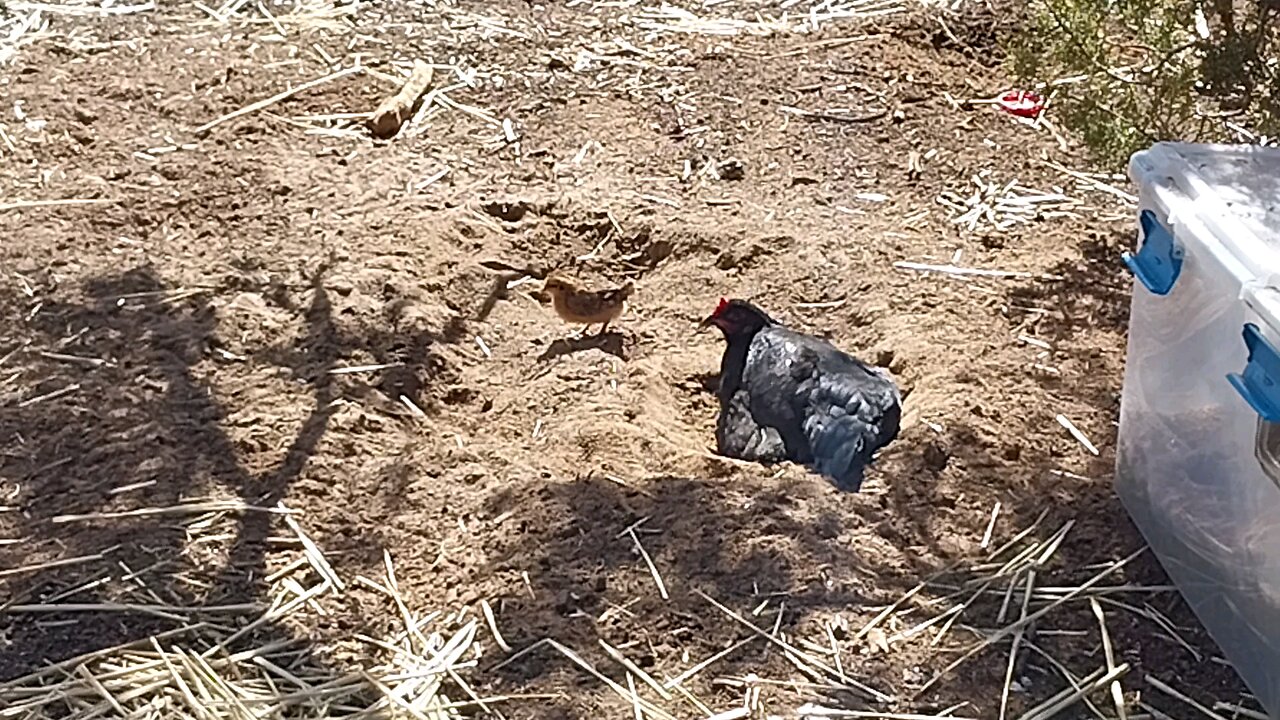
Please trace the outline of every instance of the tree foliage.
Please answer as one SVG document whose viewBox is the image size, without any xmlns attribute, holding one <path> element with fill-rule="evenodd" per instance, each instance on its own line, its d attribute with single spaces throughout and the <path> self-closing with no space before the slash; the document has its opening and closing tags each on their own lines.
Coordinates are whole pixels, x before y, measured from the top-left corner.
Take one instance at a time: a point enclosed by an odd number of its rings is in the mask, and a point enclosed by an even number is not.
<svg viewBox="0 0 1280 720">
<path fill-rule="evenodd" d="M 1229 122 L 1262 136 L 1280 133 L 1280 60 L 1275 51 L 1277 17 L 1280 13 L 1279 0 L 1034 0 L 1029 26 L 1008 41 L 1013 72 L 1024 82 L 1046 83 L 1056 115 L 1104 162 L 1122 164 L 1132 152 L 1159 140 L 1240 141 Z"/>
</svg>

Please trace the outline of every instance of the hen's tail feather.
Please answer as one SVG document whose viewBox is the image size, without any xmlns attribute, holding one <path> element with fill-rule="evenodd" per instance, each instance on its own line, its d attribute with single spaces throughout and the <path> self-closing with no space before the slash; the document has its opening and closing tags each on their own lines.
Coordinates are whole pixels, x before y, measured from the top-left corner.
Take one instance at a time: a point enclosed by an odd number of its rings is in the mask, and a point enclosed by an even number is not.
<svg viewBox="0 0 1280 720">
<path fill-rule="evenodd" d="M 879 434 L 878 429 L 852 416 L 826 417 L 815 416 L 807 419 L 805 429 L 810 441 L 813 468 L 831 480 L 842 491 L 857 492 L 862 482 L 865 468 L 872 458 L 868 451 L 867 441 Z"/>
</svg>

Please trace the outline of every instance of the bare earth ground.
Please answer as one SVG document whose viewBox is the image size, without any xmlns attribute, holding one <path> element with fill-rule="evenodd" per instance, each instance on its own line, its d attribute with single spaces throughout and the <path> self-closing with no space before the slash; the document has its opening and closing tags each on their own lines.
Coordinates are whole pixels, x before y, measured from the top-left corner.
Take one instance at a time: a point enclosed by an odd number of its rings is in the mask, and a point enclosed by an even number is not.
<svg viewBox="0 0 1280 720">
<path fill-rule="evenodd" d="M 280 514 L 182 505 L 209 498 L 291 509 L 345 586 L 256 629 L 343 673 L 387 650 L 358 637 L 391 637 L 403 614 L 374 584 L 390 555 L 405 606 L 482 617 L 485 602 L 513 653 L 550 637 L 628 691 L 628 672 L 603 650 L 602 639 L 660 682 L 734 648 L 663 696 L 633 677 L 640 694 L 676 717 L 700 717 L 751 702 L 754 714 L 790 716 L 806 701 L 836 707 L 999 717 L 1012 635 L 1004 636 L 917 696 L 920 687 L 979 640 L 1018 619 L 1034 559 L 1032 613 L 1143 546 L 1109 487 L 1129 284 L 1116 259 L 1131 238 L 1132 210 L 1121 199 L 1044 161 L 1087 170 L 1070 142 L 984 105 L 953 105 L 1005 90 L 997 38 L 1018 28 L 1012 12 L 968 1 L 951 10 L 912 5 L 882 16 L 828 20 L 804 33 L 805 2 L 783 23 L 776 4 L 683 3 L 696 16 L 737 20 L 718 35 L 633 2 L 547 6 L 503 0 L 449 5 L 274 6 L 275 24 L 251 4 L 223 19 L 185 2 L 107 18 L 49 12 L 1 71 L 0 202 L 99 198 L 103 203 L 0 209 L 0 589 L 0 677 L 12 681 L 51 663 L 167 632 L 200 649 L 317 579 Z M 712 456 L 719 338 L 693 332 L 721 295 L 750 297 L 786 321 L 893 369 L 909 392 L 907 424 L 858 495 L 843 495 L 801 469 L 732 463 Z M 1181 718 L 1198 712 L 1152 687 L 1149 675 L 1207 705 L 1250 700 L 1148 553 L 1069 600 L 1021 635 L 1007 713 L 1013 718 L 1106 664 L 1089 595 L 1100 595 L 1131 715 L 1145 702 Z M 478 696 L 512 696 L 460 711 L 517 718 L 631 717 L 632 703 L 547 643 L 510 661 L 482 618 L 465 677 Z M 638 281 L 633 306 L 607 336 L 579 340 L 520 284 L 494 303 L 488 259 L 556 266 L 596 251 L 576 271 L 594 282 Z M 1070 212 L 1000 229 L 954 225 L 940 194 L 972 195 L 976 174 L 1072 198 Z M 392 142 L 375 142 L 349 114 L 372 110 L 414 57 L 432 60 L 443 96 Z M 194 127 L 355 62 L 377 71 L 346 75 L 196 135 Z M 893 267 L 899 260 L 1029 273 L 1025 276 L 960 278 Z M 1063 717 L 1116 716 L 1111 697 L 1098 691 Z M 47 716 L 90 708 L 114 718 L 116 707 L 90 692 Z M 710 599 L 786 642 L 794 653 L 759 638 Z M 872 702 L 834 680 L 841 674 L 894 699 Z M 189 714 L 175 685 L 154 717 Z M 1067 416 L 1101 451 L 1096 458 L 1054 419 Z M 930 576 L 934 580 L 887 615 L 880 613 Z M 1019 565 L 973 591 L 1027 546 Z M 983 563 L 1035 520 L 1008 553 Z M 4 695 L 13 708 L 41 693 Z"/>
</svg>

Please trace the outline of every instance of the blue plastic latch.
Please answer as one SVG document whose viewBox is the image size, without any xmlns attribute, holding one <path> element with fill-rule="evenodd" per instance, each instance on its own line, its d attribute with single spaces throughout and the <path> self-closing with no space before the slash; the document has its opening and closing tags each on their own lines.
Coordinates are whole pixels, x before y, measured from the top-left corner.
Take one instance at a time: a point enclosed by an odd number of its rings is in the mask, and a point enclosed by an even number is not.
<svg viewBox="0 0 1280 720">
<path fill-rule="evenodd" d="M 1151 210 L 1143 210 L 1140 215 L 1140 223 L 1144 239 L 1140 248 L 1136 254 L 1125 252 L 1122 256 L 1124 263 L 1135 276 L 1150 292 L 1162 296 L 1168 294 L 1173 287 L 1180 273 L 1183 260 L 1183 250 L 1176 243 L 1173 234 L 1164 227 Z"/>
<path fill-rule="evenodd" d="M 1248 352 L 1248 361 L 1242 373 L 1228 375 L 1228 380 L 1255 411 L 1265 420 L 1273 423 L 1280 422 L 1280 353 L 1261 333 L 1257 325 L 1250 323 L 1244 324 L 1243 335 Z"/>
</svg>

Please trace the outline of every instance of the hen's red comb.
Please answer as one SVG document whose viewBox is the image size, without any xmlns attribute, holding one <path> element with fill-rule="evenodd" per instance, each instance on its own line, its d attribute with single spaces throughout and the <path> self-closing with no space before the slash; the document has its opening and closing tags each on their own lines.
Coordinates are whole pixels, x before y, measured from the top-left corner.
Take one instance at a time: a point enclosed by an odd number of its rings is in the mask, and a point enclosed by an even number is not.
<svg viewBox="0 0 1280 720">
<path fill-rule="evenodd" d="M 718 305 L 713 315 L 718 315 L 722 312 L 727 308 L 729 304 L 726 298 L 721 297 Z"/>
</svg>

